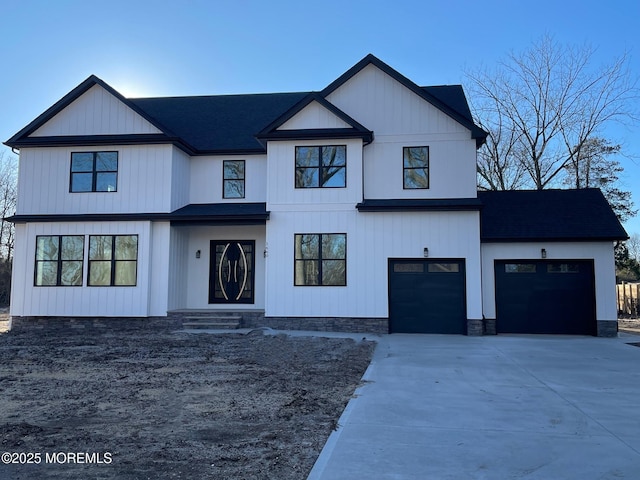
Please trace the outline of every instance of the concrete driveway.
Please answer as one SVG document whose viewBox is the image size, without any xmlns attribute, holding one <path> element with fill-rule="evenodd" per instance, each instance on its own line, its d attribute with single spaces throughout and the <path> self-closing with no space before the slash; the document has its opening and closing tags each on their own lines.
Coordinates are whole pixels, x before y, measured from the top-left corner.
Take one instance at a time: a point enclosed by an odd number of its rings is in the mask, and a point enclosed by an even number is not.
<svg viewBox="0 0 640 480">
<path fill-rule="evenodd" d="M 371 364 L 365 375 L 366 384 L 357 391 L 340 420 L 340 427 L 329 439 L 309 476 L 310 480 L 369 479 L 581 479 L 640 479 L 640 348 L 628 344 L 640 341 L 640 337 L 622 333 L 616 338 L 508 335 L 481 337 L 394 334 L 382 337 Z"/>
</svg>

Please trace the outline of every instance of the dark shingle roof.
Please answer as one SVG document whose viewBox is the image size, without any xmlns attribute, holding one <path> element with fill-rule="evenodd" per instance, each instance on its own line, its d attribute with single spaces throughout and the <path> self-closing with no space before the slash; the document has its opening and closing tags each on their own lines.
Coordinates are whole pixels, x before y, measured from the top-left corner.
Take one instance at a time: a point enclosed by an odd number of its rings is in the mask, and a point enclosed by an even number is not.
<svg viewBox="0 0 640 480">
<path fill-rule="evenodd" d="M 478 191 L 478 198 L 482 201 L 483 207 L 481 215 L 481 238 L 483 242 L 527 241 L 578 241 L 601 240 L 623 240 L 629 237 L 599 189 L 582 189 L 580 190 L 490 191 Z"/>
<path fill-rule="evenodd" d="M 93 74 L 4 144 L 17 148 L 31 146 L 58 146 L 149 143 L 173 143 L 190 154 L 238 154 L 265 153 L 265 146 L 255 137 L 267 127 L 286 117 L 287 112 L 295 111 L 296 106 L 304 105 L 304 100 L 324 98 L 354 75 L 371 63 L 375 65 L 427 101 L 469 129 L 479 147 L 488 135 L 473 122 L 462 87 L 458 85 L 429 87 L 420 87 L 372 55 L 368 55 L 321 92 L 311 92 L 175 97 L 127 99 Z M 109 135 L 30 137 L 33 132 L 52 118 L 96 84 L 102 87 L 146 119 L 162 132 L 158 134 L 134 135 Z M 374 132 L 367 131 L 366 127 L 331 105 L 324 105 L 353 127 L 344 131 L 324 132 L 315 131 L 312 138 L 333 133 L 338 138 L 362 136 L 367 143 L 371 141 Z M 310 132 L 288 132 L 301 138 Z"/>
<path fill-rule="evenodd" d="M 432 86 L 422 87 L 423 90 L 451 108 L 470 122 L 473 122 L 473 119 L 462 85 L 442 85 L 440 86 Z"/>
<path fill-rule="evenodd" d="M 187 97 L 143 98 L 129 100 L 173 134 L 180 138 L 200 153 L 241 153 L 264 152 L 264 148 L 254 135 L 277 117 L 308 95 L 306 92 L 292 93 L 205 96 Z"/>
</svg>

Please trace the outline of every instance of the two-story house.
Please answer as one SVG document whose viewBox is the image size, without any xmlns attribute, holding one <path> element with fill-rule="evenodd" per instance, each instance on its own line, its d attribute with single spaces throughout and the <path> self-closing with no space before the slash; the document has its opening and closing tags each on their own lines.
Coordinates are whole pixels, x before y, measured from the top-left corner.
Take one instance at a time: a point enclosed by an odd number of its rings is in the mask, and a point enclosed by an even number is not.
<svg viewBox="0 0 640 480">
<path fill-rule="evenodd" d="M 600 191 L 476 192 L 476 153 L 487 134 L 474 123 L 461 86 L 420 87 L 370 54 L 320 92 L 127 99 L 93 75 L 5 143 L 20 151 L 18 212 L 11 218 L 16 227 L 11 316 L 25 322 L 34 317 L 160 317 L 207 312 L 238 312 L 247 326 L 269 325 L 281 328 L 475 334 L 501 332 L 616 334 L 613 245 L 627 236 Z"/>
</svg>

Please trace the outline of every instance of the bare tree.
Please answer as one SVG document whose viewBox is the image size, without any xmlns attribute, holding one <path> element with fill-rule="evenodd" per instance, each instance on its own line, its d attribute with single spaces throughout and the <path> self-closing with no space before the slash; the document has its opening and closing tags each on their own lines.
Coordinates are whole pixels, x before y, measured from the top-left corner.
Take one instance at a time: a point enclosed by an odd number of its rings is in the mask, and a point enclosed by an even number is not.
<svg viewBox="0 0 640 480">
<path fill-rule="evenodd" d="M 9 155 L 5 155 L 5 151 L 0 151 L 0 259 L 7 260 L 12 259 L 14 242 L 14 225 L 4 219 L 14 214 L 16 209 L 17 197 L 17 171 L 18 167 L 16 158 Z"/>
<path fill-rule="evenodd" d="M 561 45 L 547 35 L 523 53 L 512 53 L 493 70 L 484 70 L 468 74 L 475 112 L 479 123 L 491 133 L 479 167 L 480 187 L 485 182 L 491 184 L 483 173 L 487 164 L 502 177 L 516 180 L 504 183 L 507 188 L 519 187 L 524 176 L 529 186 L 538 189 L 548 188 L 556 183 L 569 162 L 578 161 L 582 147 L 589 139 L 602 133 L 603 128 L 613 122 L 630 123 L 638 120 L 637 102 L 640 97 L 637 79 L 632 78 L 628 68 L 628 58 L 626 54 L 601 67 L 593 67 L 595 50 L 588 46 L 578 47 Z M 499 181 L 494 186 L 503 188 Z"/>
<path fill-rule="evenodd" d="M 564 184 L 571 188 L 599 188 L 607 199 L 609 203 L 621 222 L 623 222 L 636 215 L 637 211 L 633 209 L 634 204 L 630 192 L 622 189 L 620 177 L 624 169 L 616 158 L 621 149 L 621 145 L 612 145 L 604 138 L 594 137 L 585 141 L 579 149 L 575 149 L 576 153 L 565 166 L 567 173 L 563 180 Z"/>
<path fill-rule="evenodd" d="M 636 233 L 630 235 L 630 237 L 625 243 L 630 257 L 634 259 L 638 262 L 640 262 L 640 234 Z"/>
</svg>

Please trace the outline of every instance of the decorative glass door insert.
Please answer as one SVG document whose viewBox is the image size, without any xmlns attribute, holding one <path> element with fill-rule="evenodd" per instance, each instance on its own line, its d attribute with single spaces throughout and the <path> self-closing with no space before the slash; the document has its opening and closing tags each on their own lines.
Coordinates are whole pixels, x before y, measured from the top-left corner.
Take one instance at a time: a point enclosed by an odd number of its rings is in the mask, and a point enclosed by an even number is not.
<svg viewBox="0 0 640 480">
<path fill-rule="evenodd" d="M 210 245 L 210 268 L 209 291 L 209 303 L 254 303 L 254 285 L 255 241 L 240 240 L 234 241 L 227 241 L 211 240 Z"/>
</svg>

